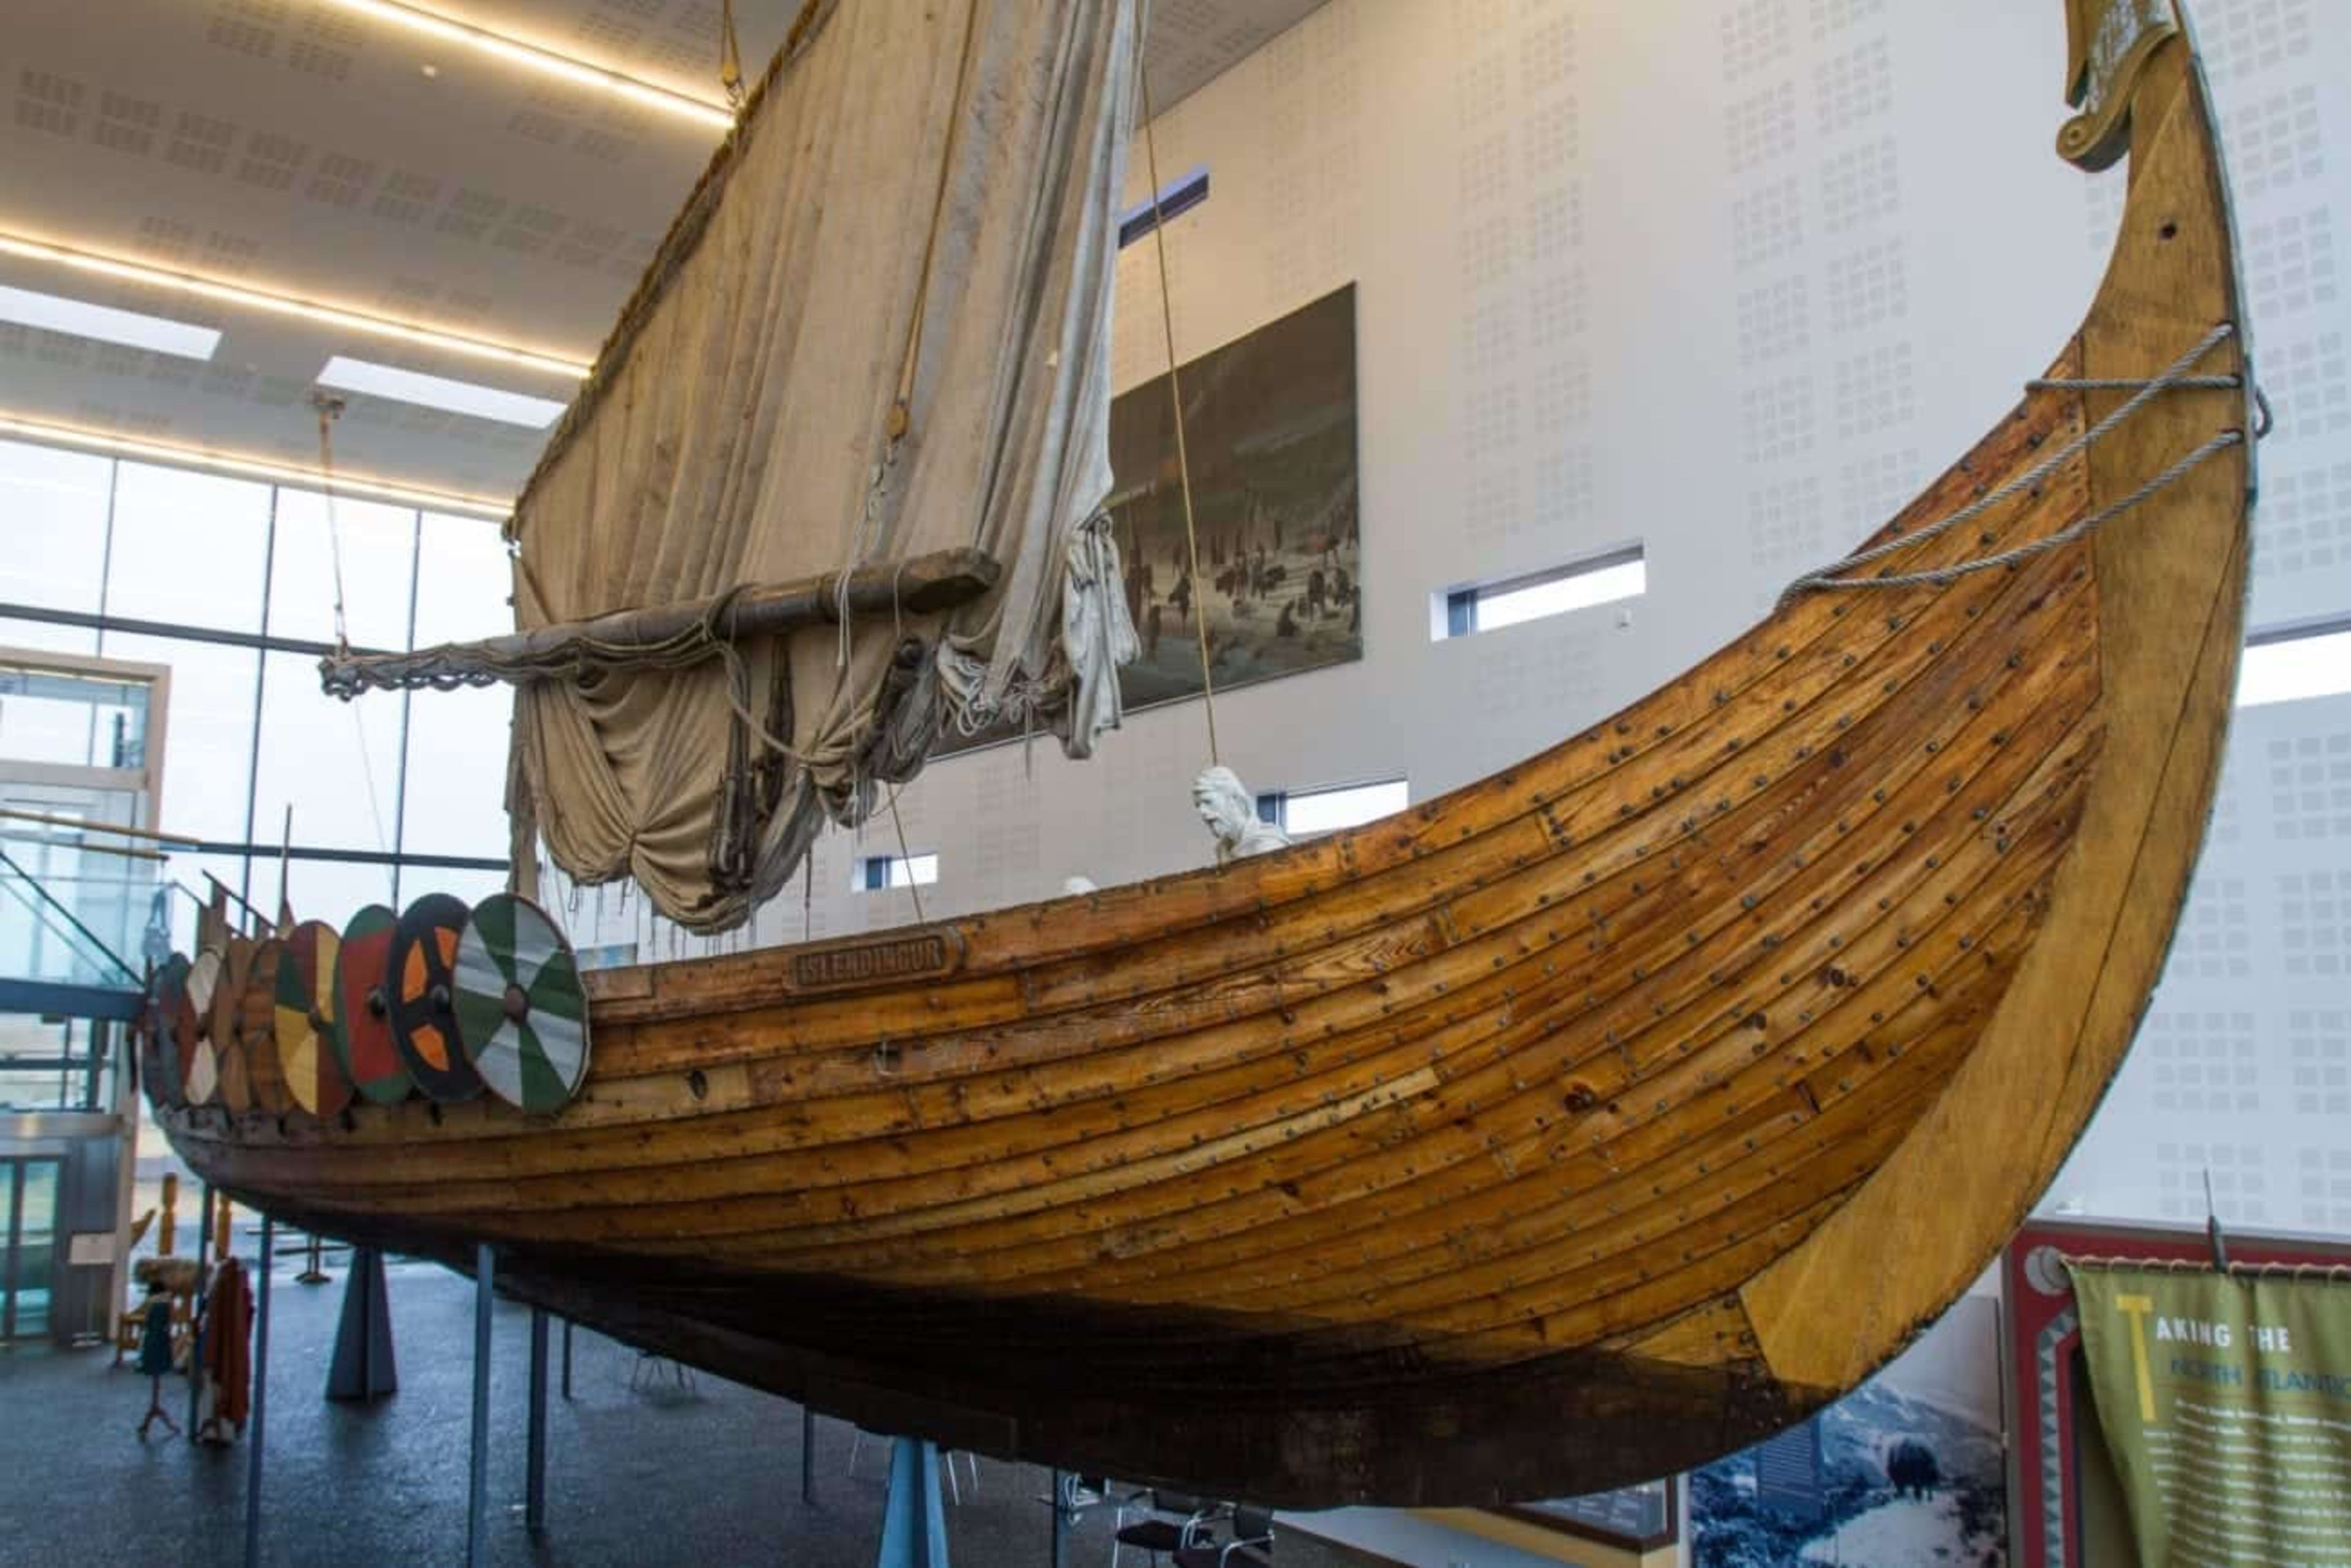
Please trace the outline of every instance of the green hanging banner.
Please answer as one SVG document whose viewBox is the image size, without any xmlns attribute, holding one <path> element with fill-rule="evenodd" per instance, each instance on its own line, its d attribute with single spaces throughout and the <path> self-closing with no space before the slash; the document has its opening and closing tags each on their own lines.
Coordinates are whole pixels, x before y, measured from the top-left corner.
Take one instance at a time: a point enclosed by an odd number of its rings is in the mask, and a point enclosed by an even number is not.
<svg viewBox="0 0 2351 1568">
<path fill-rule="evenodd" d="M 2165 1270 L 2094 1264 L 2070 1264 L 2098 1418 L 2125 1490 L 2141 1563 L 2152 1565 L 2351 1564 L 2351 1281 L 2316 1273 Z"/>
</svg>

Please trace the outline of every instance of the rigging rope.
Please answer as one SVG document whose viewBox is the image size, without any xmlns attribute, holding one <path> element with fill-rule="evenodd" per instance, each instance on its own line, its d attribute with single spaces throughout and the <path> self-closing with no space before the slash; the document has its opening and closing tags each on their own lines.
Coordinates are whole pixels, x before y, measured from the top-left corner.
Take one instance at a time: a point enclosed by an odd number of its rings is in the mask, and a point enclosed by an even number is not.
<svg viewBox="0 0 2351 1568">
<path fill-rule="evenodd" d="M 739 115 L 745 98 L 739 44 L 734 10 L 734 0 L 721 0 L 719 78 L 728 106 Z"/>
<path fill-rule="evenodd" d="M 311 397 L 318 417 L 321 475 L 333 580 L 332 627 L 338 656 L 348 657 L 350 649 L 347 632 L 346 595 L 331 441 L 331 426 L 346 407 L 343 400 L 315 390 Z M 386 831 L 362 716 L 354 705 L 351 713 L 361 773 L 379 850 L 392 851 Z"/>
<path fill-rule="evenodd" d="M 1180 375 L 1172 322 L 1172 303 L 1165 239 L 1165 217 L 1162 208 L 1152 103 L 1144 37 L 1137 37 L 1137 66 L 1155 255 L 1174 417 L 1181 500 L 1186 539 L 1191 606 L 1200 657 L 1204 706 L 1211 765 L 1220 765 L 1214 706 L 1213 679 L 1206 621 L 1207 593 L 1201 578 Z"/>
<path fill-rule="evenodd" d="M 900 862 L 904 868 L 916 922 L 921 924 L 925 917 L 914 868 L 898 810 L 898 792 L 895 784 L 885 781 L 889 808 L 900 852 Z"/>
<path fill-rule="evenodd" d="M 2005 566 L 2077 540 L 2179 480 L 2218 452 L 2245 441 L 2243 430 L 2224 430 L 2120 499 L 2051 535 L 1996 554 L 1918 571 L 1859 578 L 1837 575 L 1923 544 L 2036 486 L 2168 391 L 2239 389 L 2245 383 L 2239 375 L 2199 376 L 2190 373 L 2196 362 L 2235 332 L 2234 324 L 2222 321 L 2158 376 L 2145 381 L 2116 379 L 2087 381 L 2039 378 L 2026 383 L 2032 390 L 2133 390 L 2133 395 L 2027 471 L 1949 515 L 1796 579 L 1779 597 L 1782 608 L 1806 592 L 1823 590 L 1887 589 L 1948 584 L 1970 574 Z"/>
</svg>

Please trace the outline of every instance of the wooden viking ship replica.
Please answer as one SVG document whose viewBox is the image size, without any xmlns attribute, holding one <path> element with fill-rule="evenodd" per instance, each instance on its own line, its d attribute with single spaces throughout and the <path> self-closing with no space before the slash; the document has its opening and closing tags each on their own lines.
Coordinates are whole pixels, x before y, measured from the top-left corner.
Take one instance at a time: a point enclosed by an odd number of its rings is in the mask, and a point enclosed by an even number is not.
<svg viewBox="0 0 2351 1568">
<path fill-rule="evenodd" d="M 165 972 L 149 1079 L 173 1144 L 204 1178 L 295 1224 L 464 1267 L 486 1242 L 513 1292 L 626 1340 L 872 1426 L 989 1453 L 1296 1504 L 1458 1502 L 1591 1490 L 1694 1466 L 1773 1431 L 1855 1385 L 1954 1300 L 2028 1211 L 2100 1100 L 2157 979 L 2211 802 L 2241 642 L 2253 425 L 2244 320 L 2210 103 L 2183 28 L 2165 0 L 2074 0 L 2074 102 L 2059 150 L 2093 169 L 2128 154 L 2129 198 L 2110 273 L 2079 330 L 1989 434 L 1859 552 L 1797 583 L 1772 616 L 1655 694 L 1507 771 L 1362 829 L 1219 868 L 871 936 L 599 972 L 575 982 L 560 939 L 523 899 L 368 915 Z M 812 4 L 679 223 L 517 510 L 517 635 L 399 658 L 329 660 L 329 686 L 516 682 L 517 864 L 537 835 L 579 880 L 631 876 L 683 924 L 722 929 L 783 886 L 822 820 L 854 821 L 953 724 L 1020 717 L 1081 752 L 1114 716 L 1119 569 L 1101 528 L 1111 230 L 1136 67 L 1133 0 L 991 0 L 971 6 Z"/>
</svg>

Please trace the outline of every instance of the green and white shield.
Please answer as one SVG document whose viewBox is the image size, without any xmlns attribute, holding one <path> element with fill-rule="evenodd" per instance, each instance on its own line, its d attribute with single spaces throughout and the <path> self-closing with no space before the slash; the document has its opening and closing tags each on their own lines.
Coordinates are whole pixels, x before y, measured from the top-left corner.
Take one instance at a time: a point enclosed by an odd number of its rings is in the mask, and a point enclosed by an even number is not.
<svg viewBox="0 0 2351 1568">
<path fill-rule="evenodd" d="M 586 999 L 570 946 L 547 913 L 528 900 L 501 893 L 475 906 L 460 940 L 453 984 L 456 1030 L 471 1063 L 493 1093 L 528 1113 L 549 1113 L 559 1109 L 575 1094 L 585 1076 L 589 1060 Z"/>
</svg>

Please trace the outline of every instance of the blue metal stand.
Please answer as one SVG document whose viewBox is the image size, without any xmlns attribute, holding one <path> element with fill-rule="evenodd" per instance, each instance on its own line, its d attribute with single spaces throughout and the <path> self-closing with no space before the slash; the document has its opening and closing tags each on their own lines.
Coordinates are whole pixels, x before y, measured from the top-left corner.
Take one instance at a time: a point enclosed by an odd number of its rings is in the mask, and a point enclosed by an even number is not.
<svg viewBox="0 0 2351 1568">
<path fill-rule="evenodd" d="M 573 1397 L 572 1382 L 572 1344 L 573 1324 L 567 1317 L 562 1323 L 561 1371 L 560 1392 L 567 1401 Z"/>
<path fill-rule="evenodd" d="M 811 1408 L 803 1404 L 801 1407 L 801 1497 L 804 1503 L 813 1505 L 815 1501 L 814 1488 L 815 1417 Z"/>
<path fill-rule="evenodd" d="M 1051 1516 L 1050 1568 L 1066 1568 L 1069 1529 L 1075 1520 L 1071 1497 L 1072 1476 L 1058 1469 L 1050 1471 L 1051 1495 L 1049 1500 Z"/>
<path fill-rule="evenodd" d="M 486 1244 L 476 1247 L 476 1289 L 467 1524 L 467 1568 L 483 1568 L 487 1559 L 486 1521 L 486 1478 L 494 1286 L 494 1253 Z"/>
<path fill-rule="evenodd" d="M 535 1306 L 531 1312 L 527 1460 L 526 1526 L 534 1537 L 543 1532 L 546 1521 L 549 1326 L 548 1312 Z"/>
<path fill-rule="evenodd" d="M 892 1459 L 877 1568 L 948 1568 L 945 1513 L 941 1488 L 939 1450 L 936 1444 L 902 1437 L 893 1439 Z"/>
<path fill-rule="evenodd" d="M 382 1256 L 373 1249 L 355 1249 L 348 1273 L 326 1397 L 336 1400 L 366 1400 L 396 1392 L 398 1385 Z"/>
<path fill-rule="evenodd" d="M 256 1265 L 258 1294 L 256 1320 L 252 1385 L 248 1423 L 250 1444 L 246 1500 L 245 1563 L 247 1568 L 258 1568 L 266 1436 L 266 1423 L 273 1266 L 274 1221 L 265 1213 L 262 1221 L 259 1253 Z"/>
</svg>

